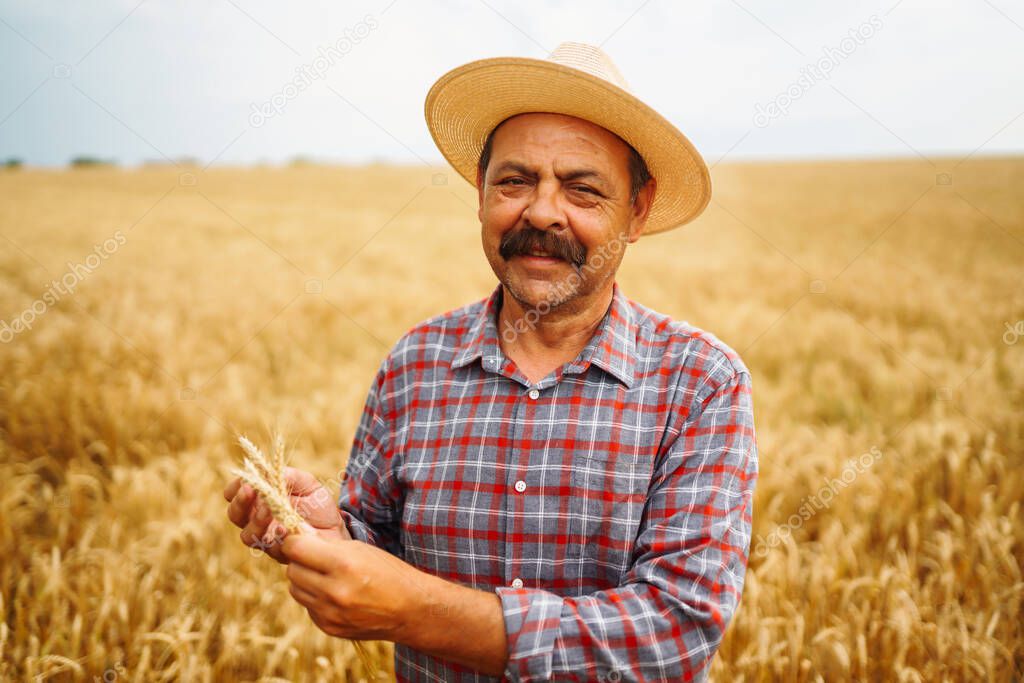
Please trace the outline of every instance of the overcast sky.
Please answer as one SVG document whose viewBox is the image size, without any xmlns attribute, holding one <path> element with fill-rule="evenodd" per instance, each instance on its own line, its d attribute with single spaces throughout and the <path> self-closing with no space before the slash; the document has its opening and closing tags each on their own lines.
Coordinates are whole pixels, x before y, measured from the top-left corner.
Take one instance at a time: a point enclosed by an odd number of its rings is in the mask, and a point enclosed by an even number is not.
<svg viewBox="0 0 1024 683">
<path fill-rule="evenodd" d="M 1020 153 L 1024 148 L 1024 5 L 1021 0 L 890 0 L 886 2 L 780 2 L 776 0 L 521 2 L 486 0 L 343 2 L 285 3 L 260 0 L 185 0 L 18 2 L 0 0 L 0 158 L 17 157 L 30 164 L 60 165 L 77 155 L 94 155 L 133 165 L 150 159 L 194 157 L 205 163 L 283 162 L 297 156 L 352 162 L 377 160 L 442 163 L 423 119 L 423 100 L 432 83 L 447 70 L 472 59 L 511 55 L 543 58 L 562 40 L 602 44 L 636 93 L 678 126 L 711 162 L 720 159 L 949 155 Z M 297 91 L 285 88 L 304 72 L 310 87 Z M 331 46 L 341 47 L 330 61 L 317 55 Z"/>
</svg>

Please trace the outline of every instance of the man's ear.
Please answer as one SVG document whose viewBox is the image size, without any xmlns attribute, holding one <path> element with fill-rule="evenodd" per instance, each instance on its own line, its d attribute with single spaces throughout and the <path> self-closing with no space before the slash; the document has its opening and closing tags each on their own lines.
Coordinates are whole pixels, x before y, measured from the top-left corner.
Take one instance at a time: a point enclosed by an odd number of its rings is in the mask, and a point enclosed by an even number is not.
<svg viewBox="0 0 1024 683">
<path fill-rule="evenodd" d="M 640 190 L 634 203 L 630 208 L 630 217 L 628 243 L 634 243 L 639 239 L 645 226 L 656 191 L 656 179 L 651 177 L 645 185 Z"/>
<path fill-rule="evenodd" d="M 482 223 L 482 219 L 484 196 L 484 184 L 483 186 L 484 177 L 478 166 L 476 177 L 476 182 L 478 193 L 478 218 Z"/>
</svg>

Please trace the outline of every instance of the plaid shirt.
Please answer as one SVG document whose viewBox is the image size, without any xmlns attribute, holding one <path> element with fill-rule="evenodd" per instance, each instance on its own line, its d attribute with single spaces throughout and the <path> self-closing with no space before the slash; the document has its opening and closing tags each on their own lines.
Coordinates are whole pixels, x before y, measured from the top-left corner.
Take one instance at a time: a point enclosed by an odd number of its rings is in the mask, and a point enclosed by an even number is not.
<svg viewBox="0 0 1024 683">
<path fill-rule="evenodd" d="M 735 352 L 712 335 L 626 299 L 615 282 L 611 304 L 599 328 L 579 356 L 533 384 L 499 348 L 496 321 L 503 294 L 500 283 L 490 297 L 422 322 L 401 338 L 381 364 L 369 392 L 342 483 L 338 504 L 354 538 L 379 546 L 427 573 L 499 595 L 510 652 L 504 681 L 703 681 L 742 592 L 751 534 L 752 496 L 758 471 L 749 371 Z M 492 681 L 499 680 L 396 643 L 395 670 L 399 681 Z"/>
</svg>

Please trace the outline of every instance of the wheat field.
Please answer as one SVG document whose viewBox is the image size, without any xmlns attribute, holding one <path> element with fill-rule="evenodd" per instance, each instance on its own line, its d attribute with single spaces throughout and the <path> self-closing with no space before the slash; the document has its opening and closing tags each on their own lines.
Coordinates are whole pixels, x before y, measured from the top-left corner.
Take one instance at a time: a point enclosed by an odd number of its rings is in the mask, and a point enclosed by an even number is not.
<svg viewBox="0 0 1024 683">
<path fill-rule="evenodd" d="M 289 595 L 281 566 L 244 548 L 227 517 L 221 491 L 239 457 L 236 432 L 263 439 L 275 425 L 288 435 L 292 464 L 310 470 L 336 491 L 370 380 L 389 347 L 416 322 L 487 295 L 497 283 L 481 251 L 475 191 L 448 168 L 294 166 L 240 168 L 152 167 L 0 171 L 0 363 L 0 679 L 80 681 L 367 680 L 351 643 L 321 634 Z M 617 278 L 628 297 L 711 331 L 740 352 L 752 372 L 760 465 L 749 566 L 742 602 L 710 671 L 716 681 L 1019 680 L 1024 676 L 1024 268 L 1024 158 L 726 164 L 713 167 L 714 200 L 697 223 L 630 245 Z M 365 643 L 384 671 L 393 672 L 389 643 Z"/>
</svg>

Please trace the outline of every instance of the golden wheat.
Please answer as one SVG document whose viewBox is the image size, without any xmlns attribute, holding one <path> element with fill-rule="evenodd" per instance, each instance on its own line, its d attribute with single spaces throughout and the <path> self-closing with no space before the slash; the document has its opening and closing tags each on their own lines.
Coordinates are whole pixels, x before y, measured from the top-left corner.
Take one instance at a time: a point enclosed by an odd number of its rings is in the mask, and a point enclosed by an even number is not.
<svg viewBox="0 0 1024 683">
<path fill-rule="evenodd" d="M 357 681 L 371 676 L 352 643 L 320 632 L 299 604 L 265 588 L 282 579 L 274 562 L 254 562 L 242 543 L 227 543 L 222 469 L 236 462 L 236 432 L 255 433 L 280 418 L 303 437 L 290 444 L 291 465 L 326 475 L 335 494 L 374 372 L 390 347 L 413 323 L 489 294 L 496 280 L 481 252 L 474 189 L 433 183 L 435 172 L 458 178 L 449 168 L 195 168 L 196 186 L 180 186 L 177 169 L 0 172 L 0 318 L 8 321 L 120 225 L 128 242 L 0 353 L 0 680 L 230 680 Z M 717 681 L 1020 680 L 1024 675 L 1024 436 L 1024 338 L 1015 337 L 1024 309 L 1020 278 L 1024 236 L 1024 159 L 715 165 L 713 200 L 704 216 L 684 228 L 630 244 L 617 277 L 627 296 L 707 329 L 737 349 L 752 371 L 760 462 L 750 559 L 742 601 L 709 674 Z M 807 500 L 873 446 L 882 455 L 806 520 L 799 515 Z M 378 668 L 392 674 L 393 648 L 387 642 L 364 642 Z"/>
<path fill-rule="evenodd" d="M 283 524 L 290 533 L 301 533 L 302 518 L 290 503 L 290 492 L 285 478 L 283 459 L 278 458 L 277 444 L 275 443 L 274 459 L 273 464 L 246 436 L 238 435 L 238 442 L 247 455 L 243 462 L 243 469 L 232 469 L 231 473 L 237 476 L 257 491 L 270 509 L 274 517 Z"/>
</svg>

